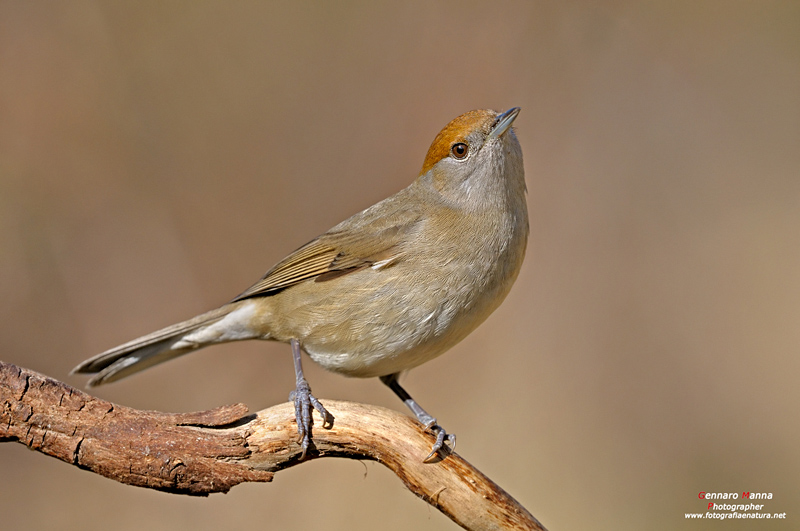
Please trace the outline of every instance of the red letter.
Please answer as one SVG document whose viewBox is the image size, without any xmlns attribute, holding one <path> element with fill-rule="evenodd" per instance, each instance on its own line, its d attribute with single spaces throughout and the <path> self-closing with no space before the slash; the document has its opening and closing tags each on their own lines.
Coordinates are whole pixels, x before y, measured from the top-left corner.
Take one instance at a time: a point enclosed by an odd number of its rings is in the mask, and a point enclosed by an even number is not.
<svg viewBox="0 0 800 531">
<path fill-rule="evenodd" d="M 703 491 L 699 493 L 699 499 L 704 499 L 705 495 L 705 492 Z"/>
<path fill-rule="evenodd" d="M 743 492 L 742 494 L 742 498 L 745 499 L 749 499 L 750 497 L 750 492 Z"/>
</svg>

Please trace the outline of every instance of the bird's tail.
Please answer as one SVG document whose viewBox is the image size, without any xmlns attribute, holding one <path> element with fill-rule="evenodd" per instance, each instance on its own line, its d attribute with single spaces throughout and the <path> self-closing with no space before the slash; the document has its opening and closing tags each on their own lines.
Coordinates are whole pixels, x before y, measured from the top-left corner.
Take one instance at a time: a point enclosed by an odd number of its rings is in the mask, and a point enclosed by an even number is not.
<svg viewBox="0 0 800 531">
<path fill-rule="evenodd" d="M 221 307 L 131 341 L 111 349 L 83 362 L 72 370 L 72 373 L 96 374 L 86 385 L 92 387 L 115 381 L 155 365 L 206 346 L 202 344 L 180 341 L 189 333 L 219 321 L 234 309 L 230 304 Z"/>
</svg>

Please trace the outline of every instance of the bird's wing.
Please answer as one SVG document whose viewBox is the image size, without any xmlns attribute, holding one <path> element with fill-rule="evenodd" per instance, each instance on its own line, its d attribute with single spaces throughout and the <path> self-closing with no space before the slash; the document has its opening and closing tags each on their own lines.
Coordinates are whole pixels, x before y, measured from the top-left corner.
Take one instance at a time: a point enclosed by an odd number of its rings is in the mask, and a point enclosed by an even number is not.
<svg viewBox="0 0 800 531">
<path fill-rule="evenodd" d="M 349 226 L 342 224 L 313 240 L 295 251 L 278 263 L 264 275 L 262 279 L 234 299 L 236 301 L 258 296 L 271 295 L 302 281 L 313 279 L 318 282 L 326 281 L 367 267 L 382 268 L 395 263 L 402 258 L 404 250 L 403 242 L 407 241 L 409 232 L 413 231 L 421 218 L 414 216 L 405 216 L 401 223 L 386 222 L 386 218 L 374 220 L 353 230 Z"/>
</svg>

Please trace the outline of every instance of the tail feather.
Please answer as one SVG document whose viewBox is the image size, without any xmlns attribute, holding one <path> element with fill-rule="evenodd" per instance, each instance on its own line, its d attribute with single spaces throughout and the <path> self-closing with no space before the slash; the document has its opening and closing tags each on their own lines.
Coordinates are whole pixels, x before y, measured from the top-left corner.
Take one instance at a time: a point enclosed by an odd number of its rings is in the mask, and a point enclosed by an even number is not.
<svg viewBox="0 0 800 531">
<path fill-rule="evenodd" d="M 233 310 L 229 304 L 183 322 L 170 326 L 111 349 L 83 362 L 73 369 L 72 373 L 97 374 L 86 384 L 91 387 L 115 381 L 155 365 L 201 348 L 203 345 L 182 346 L 178 348 L 172 348 L 188 333 L 218 321 Z"/>
</svg>

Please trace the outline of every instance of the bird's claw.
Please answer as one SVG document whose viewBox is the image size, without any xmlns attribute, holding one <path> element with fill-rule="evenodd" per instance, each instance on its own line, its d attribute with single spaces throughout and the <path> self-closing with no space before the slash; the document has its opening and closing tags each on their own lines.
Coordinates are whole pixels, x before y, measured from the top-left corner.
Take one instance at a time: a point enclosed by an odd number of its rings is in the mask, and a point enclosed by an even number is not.
<svg viewBox="0 0 800 531">
<path fill-rule="evenodd" d="M 305 458 L 308 450 L 311 445 L 311 435 L 313 423 L 313 418 L 312 413 L 315 408 L 323 418 L 323 427 L 332 425 L 333 417 L 315 397 L 311 393 L 310 387 L 305 379 L 298 381 L 296 389 L 290 393 L 289 400 L 294 403 L 297 425 L 299 440 L 302 452 L 300 458 L 301 460 Z"/>
<path fill-rule="evenodd" d="M 436 440 L 429 455 L 422 462 L 429 462 L 444 448 L 446 448 L 448 452 L 454 451 L 456 444 L 456 434 L 449 434 L 440 426 L 436 423 L 436 419 L 431 418 L 428 422 L 425 423 L 425 431 L 430 431 L 436 434 Z"/>
</svg>

